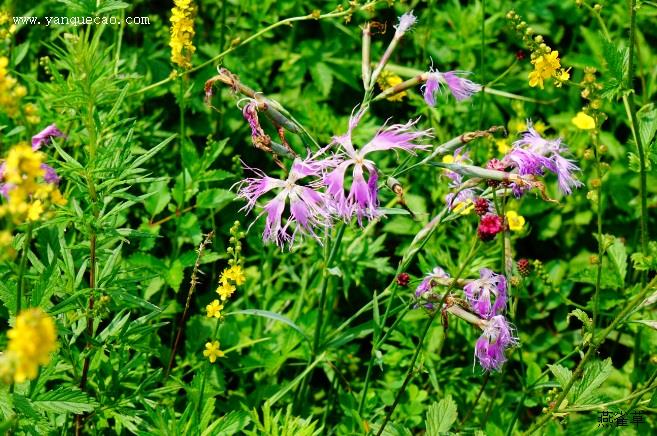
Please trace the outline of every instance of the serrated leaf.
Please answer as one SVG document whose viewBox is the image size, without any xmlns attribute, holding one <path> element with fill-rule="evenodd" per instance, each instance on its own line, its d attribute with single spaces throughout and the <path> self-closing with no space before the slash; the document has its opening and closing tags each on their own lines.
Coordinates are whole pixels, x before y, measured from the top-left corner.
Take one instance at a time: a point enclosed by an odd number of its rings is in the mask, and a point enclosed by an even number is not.
<svg viewBox="0 0 657 436">
<path fill-rule="evenodd" d="M 654 108 L 654 104 L 652 103 L 643 107 L 636 113 L 639 125 L 639 134 L 643 145 L 646 147 L 651 143 L 657 131 L 657 109 Z"/>
<path fill-rule="evenodd" d="M 426 416 L 426 427 L 428 436 L 437 436 L 448 431 L 457 419 L 457 407 L 450 394 L 446 396 L 438 402 L 434 402 L 428 409 Z"/>
<path fill-rule="evenodd" d="M 572 376 L 572 371 L 558 364 L 548 365 L 549 370 L 550 370 L 561 387 L 564 388 L 569 382 Z"/>
<path fill-rule="evenodd" d="M 217 420 L 205 430 L 203 431 L 202 436 L 216 435 L 221 434 L 237 434 L 244 430 L 251 421 L 249 414 L 243 411 L 232 411 Z"/>
<path fill-rule="evenodd" d="M 315 84 L 323 97 L 327 97 L 330 93 L 332 87 L 333 81 L 332 69 L 322 62 L 318 62 L 311 66 L 309 70 Z"/>
<path fill-rule="evenodd" d="M 596 399 L 594 397 L 595 392 L 609 376 L 613 369 L 612 363 L 610 358 L 608 358 L 603 361 L 593 361 L 588 364 L 584 370 L 582 378 L 574 387 L 572 391 L 571 400 L 571 404 L 588 404 L 595 403 Z"/>
<path fill-rule="evenodd" d="M 615 270 L 618 274 L 620 279 L 621 284 L 624 283 L 626 275 L 627 269 L 627 251 L 625 246 L 618 238 L 614 238 L 612 245 L 607 249 L 607 254 L 612 262 Z"/>
<path fill-rule="evenodd" d="M 568 320 L 572 317 L 574 317 L 580 320 L 583 324 L 584 325 L 584 329 L 587 331 L 591 330 L 592 325 L 592 321 L 590 317 L 589 317 L 587 313 L 580 309 L 575 309 L 569 313 L 567 318 Z"/>
<path fill-rule="evenodd" d="M 56 390 L 48 391 L 38 396 L 32 403 L 34 409 L 45 412 L 60 413 L 72 413 L 76 414 L 93 411 L 99 404 L 96 402 L 85 393 L 74 387 L 64 387 Z"/>
</svg>

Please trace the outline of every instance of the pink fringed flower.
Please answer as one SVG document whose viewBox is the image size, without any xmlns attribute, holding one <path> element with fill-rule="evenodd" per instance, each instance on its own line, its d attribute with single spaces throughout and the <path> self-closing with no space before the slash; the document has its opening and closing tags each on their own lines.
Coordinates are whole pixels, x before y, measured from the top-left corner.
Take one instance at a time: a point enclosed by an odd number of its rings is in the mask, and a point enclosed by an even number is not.
<svg viewBox="0 0 657 436">
<path fill-rule="evenodd" d="M 312 182 L 308 185 L 297 184 L 299 180 L 310 176 L 319 177 L 326 165 L 330 164 L 331 160 L 317 161 L 310 158 L 303 160 L 296 158 L 286 180 L 277 179 L 268 176 L 260 170 L 252 169 L 258 177 L 244 179 L 238 191 L 238 196 L 246 200 L 247 204 L 242 210 L 250 211 L 255 207 L 257 200 L 265 194 L 273 190 L 280 190 L 273 199 L 269 200 L 263 207 L 263 211 L 258 216 L 266 215 L 266 221 L 263 236 L 263 241 L 271 241 L 280 246 L 287 244 L 292 245 L 298 232 L 312 236 L 319 241 L 316 230 L 326 228 L 331 225 L 331 212 L 329 206 L 329 199 L 326 194 L 316 189 L 318 181 Z M 283 215 L 289 201 L 289 216 L 285 221 Z"/>
<path fill-rule="evenodd" d="M 373 152 L 400 149 L 412 153 L 417 149 L 425 149 L 429 145 L 417 145 L 413 141 L 430 135 L 428 130 L 418 131 L 412 129 L 417 120 L 402 124 L 396 124 L 380 129 L 371 141 L 357 151 L 352 144 L 352 132 L 359 122 L 362 115 L 361 111 L 350 117 L 348 130 L 346 134 L 334 137 L 331 145 L 338 144 L 342 151 L 336 155 L 337 163 L 331 171 L 324 175 L 323 180 L 328 192 L 334 200 L 335 214 L 347 221 L 356 215 L 360 225 L 364 216 L 371 219 L 379 215 L 378 208 L 378 174 L 376 166 L 372 160 L 366 159 L 366 155 Z M 347 170 L 352 167 L 352 178 L 349 193 L 345 192 L 347 184 L 345 182 Z"/>
<path fill-rule="evenodd" d="M 483 267 L 480 271 L 480 278 L 468 283 L 464 288 L 464 292 L 467 299 L 475 313 L 484 318 L 489 319 L 494 316 L 500 314 L 506 308 L 507 300 L 507 283 L 504 276 L 493 272 L 492 270 Z"/>
<path fill-rule="evenodd" d="M 441 73 L 431 67 L 425 85 L 421 88 L 425 101 L 429 106 L 434 107 L 436 103 L 436 94 L 441 91 L 441 86 L 446 85 L 456 100 L 459 101 L 465 100 L 482 89 L 481 85 L 463 77 L 471 73 L 464 71 L 449 71 L 445 73 Z"/>
<path fill-rule="evenodd" d="M 41 148 L 41 146 L 46 145 L 50 142 L 52 138 L 57 137 L 65 137 L 64 133 L 57 128 L 55 124 L 51 124 L 34 136 L 32 138 L 32 149 L 37 150 Z"/>
<path fill-rule="evenodd" d="M 545 169 L 557 175 L 560 190 L 567 195 L 572 194 L 572 189 L 583 185 L 574 175 L 579 169 L 572 160 L 565 158 L 562 154 L 568 152 L 568 148 L 562 143 L 561 138 L 550 140 L 543 138 L 533 127 L 532 122 L 527 121 L 527 131 L 523 132 L 521 139 L 513 143 L 513 149 L 503 158 L 504 163 L 517 169 L 519 175 L 543 175 Z M 518 196 L 523 193 L 514 189 L 514 193 Z"/>
<path fill-rule="evenodd" d="M 517 339 L 513 335 L 512 328 L 506 319 L 503 315 L 496 315 L 487 321 L 482 334 L 477 341 L 475 347 L 475 355 L 478 360 L 480 365 L 487 371 L 499 371 L 506 360 L 505 352 L 507 348 L 517 344 Z"/>
</svg>

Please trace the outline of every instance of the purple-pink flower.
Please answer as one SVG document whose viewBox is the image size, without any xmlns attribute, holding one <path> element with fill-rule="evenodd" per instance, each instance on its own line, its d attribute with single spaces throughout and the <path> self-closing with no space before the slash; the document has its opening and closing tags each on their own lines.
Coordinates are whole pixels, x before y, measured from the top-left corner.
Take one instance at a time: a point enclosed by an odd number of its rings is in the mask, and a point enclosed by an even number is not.
<svg viewBox="0 0 657 436">
<path fill-rule="evenodd" d="M 471 73 L 463 71 L 450 71 L 443 74 L 443 78 L 453 96 L 458 102 L 468 98 L 482 89 L 481 85 L 463 77 Z"/>
<path fill-rule="evenodd" d="M 568 148 L 562 144 L 561 137 L 551 141 L 544 138 L 533 128 L 532 122 L 527 121 L 527 131 L 523 132 L 521 138 L 514 143 L 512 150 L 503 158 L 504 163 L 517 169 L 519 175 L 543 175 L 545 169 L 557 175 L 560 190 L 567 195 L 572 193 L 572 189 L 583 185 L 574 175 L 579 169 L 572 160 L 565 158 L 562 154 L 568 152 Z M 522 190 L 513 190 L 517 197 L 522 194 Z"/>
<path fill-rule="evenodd" d="M 441 88 L 444 84 L 448 87 L 451 93 L 457 101 L 465 100 L 482 89 L 481 85 L 463 77 L 471 73 L 464 71 L 449 71 L 445 73 L 441 73 L 430 66 L 426 82 L 421 89 L 425 101 L 429 106 L 434 107 L 436 103 L 436 93 L 441 92 Z"/>
<path fill-rule="evenodd" d="M 350 118 L 348 131 L 343 135 L 334 137 L 331 145 L 338 144 L 342 150 L 330 159 L 335 161 L 333 169 L 324 175 L 323 180 L 328 192 L 332 196 L 335 215 L 349 221 L 355 215 L 360 225 L 364 216 L 371 220 L 379 215 L 378 206 L 378 172 L 374 161 L 365 158 L 368 154 L 377 151 L 395 150 L 400 149 L 412 153 L 417 149 L 425 149 L 430 145 L 418 145 L 413 142 L 420 138 L 430 136 L 429 130 L 418 131 L 412 129 L 417 120 L 402 124 L 396 124 L 381 128 L 376 134 L 373 139 L 361 148 L 355 149 L 352 140 L 352 132 L 359 122 L 363 112 L 359 111 Z M 346 172 L 351 168 L 352 179 L 347 193 Z"/>
<path fill-rule="evenodd" d="M 434 69 L 431 66 L 428 76 L 427 80 L 421 88 L 425 102 L 430 106 L 433 107 L 436 105 L 436 94 L 441 92 L 441 85 L 442 85 L 440 72 L 432 70 Z"/>
<path fill-rule="evenodd" d="M 323 192 L 316 190 L 320 181 L 316 180 L 306 185 L 298 184 L 299 180 L 310 176 L 319 177 L 326 166 L 331 163 L 329 159 L 322 161 L 317 161 L 310 157 L 305 160 L 295 159 L 287 178 L 283 180 L 270 177 L 260 170 L 252 169 L 258 177 L 244 179 L 238 191 L 238 196 L 246 200 L 247 204 L 243 209 L 250 211 L 255 207 L 257 200 L 265 194 L 273 190 L 280 190 L 277 194 L 263 206 L 263 211 L 258 216 L 266 215 L 265 227 L 262 240 L 275 242 L 279 247 L 287 244 L 292 245 L 298 233 L 308 234 L 319 241 L 319 237 L 316 232 L 331 225 L 331 211 L 329 206 L 330 198 Z M 287 220 L 282 217 L 289 202 L 289 207 Z"/>
<path fill-rule="evenodd" d="M 415 294 L 416 298 L 420 298 L 424 294 L 429 291 L 435 286 L 434 279 L 439 278 L 449 278 L 450 276 L 440 267 L 435 267 L 431 272 L 427 274 L 420 284 L 416 289 Z"/>
<path fill-rule="evenodd" d="M 413 15 L 413 11 L 412 10 L 406 13 L 405 13 L 399 17 L 398 25 L 393 26 L 396 30 L 395 36 L 400 37 L 410 29 L 417 21 L 417 17 Z"/>
<path fill-rule="evenodd" d="M 500 314 L 506 308 L 507 300 L 507 283 L 504 276 L 493 272 L 492 270 L 483 267 L 480 271 L 480 278 L 468 283 L 464 288 L 464 292 L 467 299 L 475 313 L 484 318 L 489 319 Z"/>
<path fill-rule="evenodd" d="M 32 149 L 37 150 L 41 148 L 41 146 L 46 145 L 50 142 L 52 138 L 57 137 L 65 137 L 64 133 L 57 128 L 55 124 L 51 124 L 44 129 L 40 132 L 32 137 Z"/>
<path fill-rule="evenodd" d="M 487 321 L 482 334 L 477 341 L 475 347 L 475 355 L 478 360 L 480 365 L 487 371 L 500 370 L 506 360 L 505 351 L 509 347 L 517 344 L 517 339 L 513 335 L 512 328 L 506 319 L 503 315 L 496 315 Z"/>
</svg>

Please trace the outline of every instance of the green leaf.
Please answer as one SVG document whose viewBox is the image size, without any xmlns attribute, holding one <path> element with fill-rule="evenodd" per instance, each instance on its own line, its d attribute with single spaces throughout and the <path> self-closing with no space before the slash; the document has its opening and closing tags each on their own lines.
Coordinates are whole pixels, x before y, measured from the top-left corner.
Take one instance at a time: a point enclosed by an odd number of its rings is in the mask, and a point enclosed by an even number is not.
<svg viewBox="0 0 657 436">
<path fill-rule="evenodd" d="M 233 192 L 222 189 L 210 189 L 199 193 L 196 204 L 198 208 L 214 209 L 217 210 L 221 209 L 234 200 L 236 196 Z"/>
<path fill-rule="evenodd" d="M 643 107 L 636 113 L 639 125 L 639 135 L 644 146 L 647 147 L 652 141 L 657 131 L 657 110 L 652 103 Z"/>
<path fill-rule="evenodd" d="M 550 370 L 561 387 L 564 388 L 569 382 L 572 376 L 572 372 L 568 369 L 558 364 L 548 365 L 549 370 Z"/>
<path fill-rule="evenodd" d="M 184 266 L 180 260 L 176 259 L 169 268 L 165 275 L 165 279 L 167 283 L 175 292 L 179 291 L 182 281 L 184 277 Z"/>
<path fill-rule="evenodd" d="M 86 394 L 75 387 L 62 387 L 55 390 L 48 391 L 38 396 L 32 403 L 33 407 L 37 410 L 45 412 L 62 413 L 71 413 L 76 414 L 93 411 L 99 404 Z"/>
<path fill-rule="evenodd" d="M 626 275 L 627 269 L 627 253 L 625 245 L 617 238 L 614 238 L 612 245 L 607 249 L 607 253 L 613 265 L 615 270 L 618 274 L 620 279 L 621 284 L 624 283 Z"/>
<path fill-rule="evenodd" d="M 635 323 L 640 323 L 649 327 L 655 330 L 657 330 L 657 321 L 655 320 L 636 320 L 632 321 L 629 321 Z"/>
<path fill-rule="evenodd" d="M 318 89 L 323 97 L 327 97 L 330 93 L 332 87 L 333 81 L 332 69 L 322 62 L 318 62 L 310 67 L 310 72 L 314 83 L 317 85 Z"/>
<path fill-rule="evenodd" d="M 310 342 L 310 339 L 302 329 L 290 319 L 284 316 L 277 313 L 263 310 L 253 309 L 245 309 L 247 310 L 242 310 L 225 313 L 224 316 L 235 315 L 249 315 L 262 317 L 271 319 L 280 322 L 289 326 L 302 335 L 304 339 Z"/>
<path fill-rule="evenodd" d="M 588 364 L 584 370 L 582 378 L 574 387 L 571 394 L 571 404 L 588 404 L 596 402 L 595 392 L 609 376 L 613 369 L 612 363 L 610 358 L 608 358 L 603 361 L 593 361 Z"/>
<path fill-rule="evenodd" d="M 251 421 L 249 414 L 243 411 L 232 411 L 217 420 L 211 425 L 203 431 L 202 436 L 205 436 L 221 434 L 237 434 L 244 430 Z"/>
<path fill-rule="evenodd" d="M 428 409 L 426 416 L 426 427 L 428 436 L 437 436 L 448 431 L 457 419 L 457 407 L 450 394 L 446 396 L 438 402 L 434 402 Z"/>
</svg>

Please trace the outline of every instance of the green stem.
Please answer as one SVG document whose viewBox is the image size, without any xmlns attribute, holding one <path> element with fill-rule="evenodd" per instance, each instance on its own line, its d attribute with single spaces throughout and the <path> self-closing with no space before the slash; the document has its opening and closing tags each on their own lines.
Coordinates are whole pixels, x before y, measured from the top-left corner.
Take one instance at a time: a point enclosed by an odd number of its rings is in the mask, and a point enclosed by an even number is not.
<svg viewBox="0 0 657 436">
<path fill-rule="evenodd" d="M 23 244 L 21 258 L 19 266 L 17 286 L 15 315 L 18 316 L 21 310 L 25 283 L 24 277 L 26 271 L 28 254 L 32 239 L 33 233 L 33 222 L 28 222 L 27 228 Z"/>
<path fill-rule="evenodd" d="M 330 253 L 325 258 L 322 277 L 319 312 L 314 334 L 312 356 L 313 361 L 319 352 L 320 340 L 322 330 L 328 284 L 330 277 L 329 269 L 334 261 L 341 243 L 346 227 L 346 223 L 340 223 L 335 239 L 335 241 L 329 252 L 328 247 L 328 241 L 326 242 L 327 246 L 326 253 Z"/>
<path fill-rule="evenodd" d="M 441 313 L 441 309 L 446 298 L 453 289 L 462 275 L 465 269 L 470 263 L 474 257 L 478 243 L 478 239 L 476 236 L 464 263 L 461 266 L 458 272 L 450 284 L 445 291 L 436 307 L 435 311 L 430 317 L 421 336 L 403 382 L 387 415 L 376 436 L 380 436 L 387 425 L 403 394 L 415 370 L 415 363 L 423 347 L 423 343 L 433 321 L 438 313 Z"/>
<path fill-rule="evenodd" d="M 381 328 L 378 337 L 372 341 L 372 348 L 359 404 L 358 412 L 359 416 L 363 411 L 372 371 L 374 364 L 377 352 L 382 345 L 381 339 L 391 308 L 393 300 L 395 299 L 398 288 L 396 285 L 396 277 L 405 270 L 415 256 L 422 248 L 430 238 L 443 219 L 448 209 L 445 208 L 428 223 L 415 237 L 398 266 L 395 276 L 391 282 L 381 294 L 391 293 L 384 313 L 380 321 Z"/>
<path fill-rule="evenodd" d="M 596 160 L 596 169 L 599 182 L 598 186 L 596 190 L 597 194 L 597 228 L 598 250 L 598 260 L 596 274 L 596 280 L 592 319 L 592 335 L 594 338 L 599 315 L 599 297 L 601 285 L 602 268 L 604 251 L 602 228 L 602 172 L 599 151 L 598 153 L 599 143 L 599 135 L 597 132 L 594 138 L 594 152 Z"/>
<path fill-rule="evenodd" d="M 640 165 L 640 178 L 641 216 L 640 225 L 642 253 L 647 256 L 648 240 L 649 236 L 648 231 L 647 219 L 648 215 L 647 206 L 647 181 L 645 155 L 633 100 L 629 100 L 628 93 L 634 93 L 633 83 L 635 74 L 634 49 L 636 42 L 636 0 L 630 0 L 630 22 L 628 63 L 627 92 L 623 94 L 623 101 L 629 119 L 633 137 L 636 144 Z M 646 275 L 644 271 L 641 275 L 641 282 L 643 286 L 646 281 Z"/>
<path fill-rule="evenodd" d="M 197 407 L 197 417 L 201 418 L 200 417 L 200 413 L 202 412 L 203 404 L 203 400 L 206 382 L 207 377 L 209 371 L 213 364 L 209 362 L 207 362 L 206 366 L 201 383 L 201 387 L 199 393 L 199 401 Z M 214 331 L 211 339 L 216 339 L 220 325 L 220 321 L 221 320 L 217 319 Z"/>
</svg>

